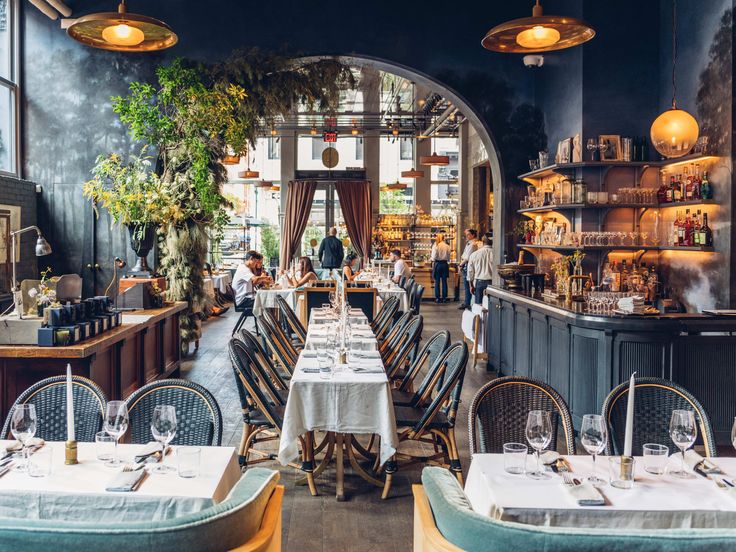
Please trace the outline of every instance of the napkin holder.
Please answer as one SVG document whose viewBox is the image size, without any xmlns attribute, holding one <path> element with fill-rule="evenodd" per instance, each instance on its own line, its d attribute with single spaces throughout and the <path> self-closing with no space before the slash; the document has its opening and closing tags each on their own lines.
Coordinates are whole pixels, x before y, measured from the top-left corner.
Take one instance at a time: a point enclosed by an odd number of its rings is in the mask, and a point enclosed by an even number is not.
<svg viewBox="0 0 736 552">
<path fill-rule="evenodd" d="M 77 448 L 77 444 L 76 440 L 70 441 L 68 439 L 65 443 L 65 465 L 74 465 L 78 464 Z"/>
</svg>

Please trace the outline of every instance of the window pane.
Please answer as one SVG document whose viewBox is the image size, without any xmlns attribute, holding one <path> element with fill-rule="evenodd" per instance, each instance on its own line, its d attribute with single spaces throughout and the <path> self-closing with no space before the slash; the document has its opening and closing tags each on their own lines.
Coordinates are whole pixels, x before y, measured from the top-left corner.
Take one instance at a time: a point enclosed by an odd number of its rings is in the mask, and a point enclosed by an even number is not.
<svg viewBox="0 0 736 552">
<path fill-rule="evenodd" d="M 14 94 L 12 90 L 4 86 L 0 88 L 0 171 L 15 173 L 15 151 L 14 128 L 14 117 L 15 113 Z"/>
<path fill-rule="evenodd" d="M 268 137 L 268 160 L 275 160 L 280 159 L 280 140 L 273 137 Z"/>
<path fill-rule="evenodd" d="M 400 142 L 400 159 L 413 161 L 413 139 L 407 138 L 402 138 Z"/>
<path fill-rule="evenodd" d="M 10 0 L 0 0 L 0 76 L 13 81 L 12 75 L 10 75 L 11 45 L 11 33 Z"/>
</svg>

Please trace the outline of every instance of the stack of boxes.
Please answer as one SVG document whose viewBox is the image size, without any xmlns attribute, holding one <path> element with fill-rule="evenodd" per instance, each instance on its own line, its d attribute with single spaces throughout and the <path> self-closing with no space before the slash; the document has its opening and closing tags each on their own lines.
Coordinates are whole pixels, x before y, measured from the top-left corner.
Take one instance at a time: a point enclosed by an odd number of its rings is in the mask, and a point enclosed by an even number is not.
<svg viewBox="0 0 736 552">
<path fill-rule="evenodd" d="M 66 346 L 75 344 L 98 335 L 120 325 L 122 320 L 121 311 L 114 309 L 108 296 L 98 296 L 91 298 L 85 299 L 78 303 L 68 303 L 62 306 L 45 309 L 44 324 L 38 331 L 38 346 Z"/>
</svg>

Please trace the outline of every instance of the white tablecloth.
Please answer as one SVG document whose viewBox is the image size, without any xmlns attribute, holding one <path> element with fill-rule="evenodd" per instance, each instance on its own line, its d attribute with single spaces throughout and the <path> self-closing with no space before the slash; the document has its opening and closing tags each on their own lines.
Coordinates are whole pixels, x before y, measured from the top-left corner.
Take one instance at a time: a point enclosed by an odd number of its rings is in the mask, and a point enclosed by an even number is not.
<svg viewBox="0 0 736 552">
<path fill-rule="evenodd" d="M 256 294 L 254 303 L 253 312 L 257 317 L 261 314 L 263 309 L 270 308 L 277 308 L 278 306 L 276 298 L 279 296 L 283 297 L 292 308 L 296 310 L 296 298 L 297 288 L 291 288 L 289 289 L 262 289 L 256 290 Z"/>
<path fill-rule="evenodd" d="M 163 474 L 150 473 L 135 492 L 108 492 L 104 490 L 121 469 L 108 467 L 96 458 L 95 443 L 78 443 L 78 465 L 68 466 L 64 464 L 64 443 L 50 442 L 44 445 L 52 449 L 52 473 L 49 477 L 33 478 L 21 472 L 11 471 L 0 478 L 0 517 L 20 517 L 32 519 L 89 520 L 91 511 L 97 521 L 157 521 L 176 517 L 201 510 L 223 501 L 242 475 L 233 447 L 201 447 L 201 469 L 199 477 L 183 480 L 174 472 Z M 123 462 L 131 462 L 144 445 L 119 445 L 119 451 Z M 166 464 L 176 467 L 176 452 L 175 447 L 166 457 Z M 0 441 L 0 450 L 4 451 L 9 441 Z"/>
<path fill-rule="evenodd" d="M 474 510 L 479 513 L 496 519 L 543 526 L 559 526 L 591 528 L 663 529 L 672 528 L 736 528 L 736 492 L 719 489 L 714 482 L 696 474 L 690 479 L 678 479 L 668 475 L 656 476 L 644 471 L 642 458 L 636 458 L 635 483 L 633 489 L 625 490 L 615 488 L 607 484 L 600 489 L 609 504 L 602 506 L 579 506 L 562 483 L 562 478 L 552 472 L 546 480 L 534 480 L 522 475 L 510 475 L 503 470 L 503 454 L 475 454 L 472 460 L 465 488 L 465 492 Z M 585 478 L 590 474 L 592 466 L 591 456 L 566 457 L 576 478 Z M 712 460 L 732 479 L 736 474 L 736 458 L 719 458 Z M 609 481 L 608 457 L 597 457 L 597 476 Z M 672 457 L 669 465 L 679 465 L 679 459 Z M 533 459 L 529 456 L 528 466 L 532 466 Z"/>
<path fill-rule="evenodd" d="M 399 306 L 400 310 L 405 312 L 410 309 L 409 299 L 405 290 L 397 285 L 393 285 L 390 287 L 385 286 L 381 287 L 377 286 L 377 293 L 384 302 L 393 296 L 399 298 Z"/>
<path fill-rule="evenodd" d="M 398 445 L 395 417 L 389 384 L 386 374 L 357 373 L 350 370 L 348 365 L 343 367 L 328 380 L 321 379 L 318 373 L 307 373 L 302 370 L 306 367 L 313 368 L 318 366 L 316 358 L 304 358 L 302 353 L 297 363 L 291 382 L 279 447 L 278 460 L 284 465 L 298 458 L 298 437 L 308 431 L 315 430 L 357 434 L 376 434 L 381 437 L 380 460 L 382 464 L 392 457 Z M 310 325 L 306 343 L 315 338 L 315 325 Z"/>
<path fill-rule="evenodd" d="M 232 283 L 232 278 L 229 272 L 224 272 L 219 274 L 213 274 L 212 279 L 214 288 L 218 290 L 222 293 L 227 293 L 227 286 Z"/>
</svg>

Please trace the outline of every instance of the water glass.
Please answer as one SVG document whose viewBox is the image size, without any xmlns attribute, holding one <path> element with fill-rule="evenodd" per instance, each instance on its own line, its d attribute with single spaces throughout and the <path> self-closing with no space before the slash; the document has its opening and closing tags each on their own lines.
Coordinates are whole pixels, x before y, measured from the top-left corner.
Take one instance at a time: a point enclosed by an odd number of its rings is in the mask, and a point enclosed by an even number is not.
<svg viewBox="0 0 736 552">
<path fill-rule="evenodd" d="M 32 477 L 39 478 L 50 476 L 52 469 L 53 449 L 48 446 L 44 446 L 33 454 L 29 456 L 28 463 L 28 475 Z"/>
<path fill-rule="evenodd" d="M 328 354 L 323 356 L 318 357 L 319 373 L 320 379 L 326 380 L 331 379 L 334 362 L 334 360 L 331 355 Z"/>
<path fill-rule="evenodd" d="M 104 431 L 96 432 L 95 438 L 96 448 L 96 456 L 98 460 L 107 463 L 113 461 L 115 439 Z"/>
<path fill-rule="evenodd" d="M 179 446 L 176 450 L 179 477 L 186 478 L 195 478 L 199 476 L 200 468 L 201 448 L 193 446 Z"/>
<path fill-rule="evenodd" d="M 670 471 L 671 475 L 681 478 L 690 478 L 692 475 L 685 462 L 685 451 L 693 445 L 697 436 L 697 425 L 696 427 L 694 412 L 689 410 L 673 410 L 669 428 L 670 436 L 675 444 L 680 450 L 682 454 L 681 459 L 681 469 Z"/>
<path fill-rule="evenodd" d="M 540 468 L 540 463 L 539 458 L 541 451 L 549 445 L 552 435 L 552 427 L 550 413 L 546 411 L 534 410 L 528 413 L 525 432 L 527 440 L 535 451 L 535 467 L 533 471 L 526 473 L 531 479 L 540 479 L 547 478 L 543 468 Z"/>
<path fill-rule="evenodd" d="M 526 470 L 526 461 L 528 452 L 528 448 L 525 444 L 519 443 L 506 443 L 503 445 L 504 463 L 504 468 L 506 472 L 513 474 L 523 474 Z"/>
<path fill-rule="evenodd" d="M 151 471 L 158 473 L 165 473 L 173 471 L 173 467 L 164 465 L 167 446 L 176 435 L 177 423 L 176 412 L 174 407 L 170 405 L 156 405 L 153 412 L 151 423 L 151 431 L 154 439 L 162 444 L 162 455 L 160 463 Z"/>
<path fill-rule="evenodd" d="M 643 452 L 644 470 L 648 473 L 656 475 L 662 475 L 665 473 L 666 467 L 669 457 L 669 449 L 667 446 L 653 443 L 647 443 L 643 445 Z"/>
<path fill-rule="evenodd" d="M 632 457 L 627 459 L 627 462 L 630 462 L 630 469 L 627 469 L 626 465 L 622 471 L 622 456 L 614 456 L 608 458 L 610 474 L 610 485 L 619 489 L 629 489 L 633 488 L 635 473 L 635 459 Z"/>
</svg>

